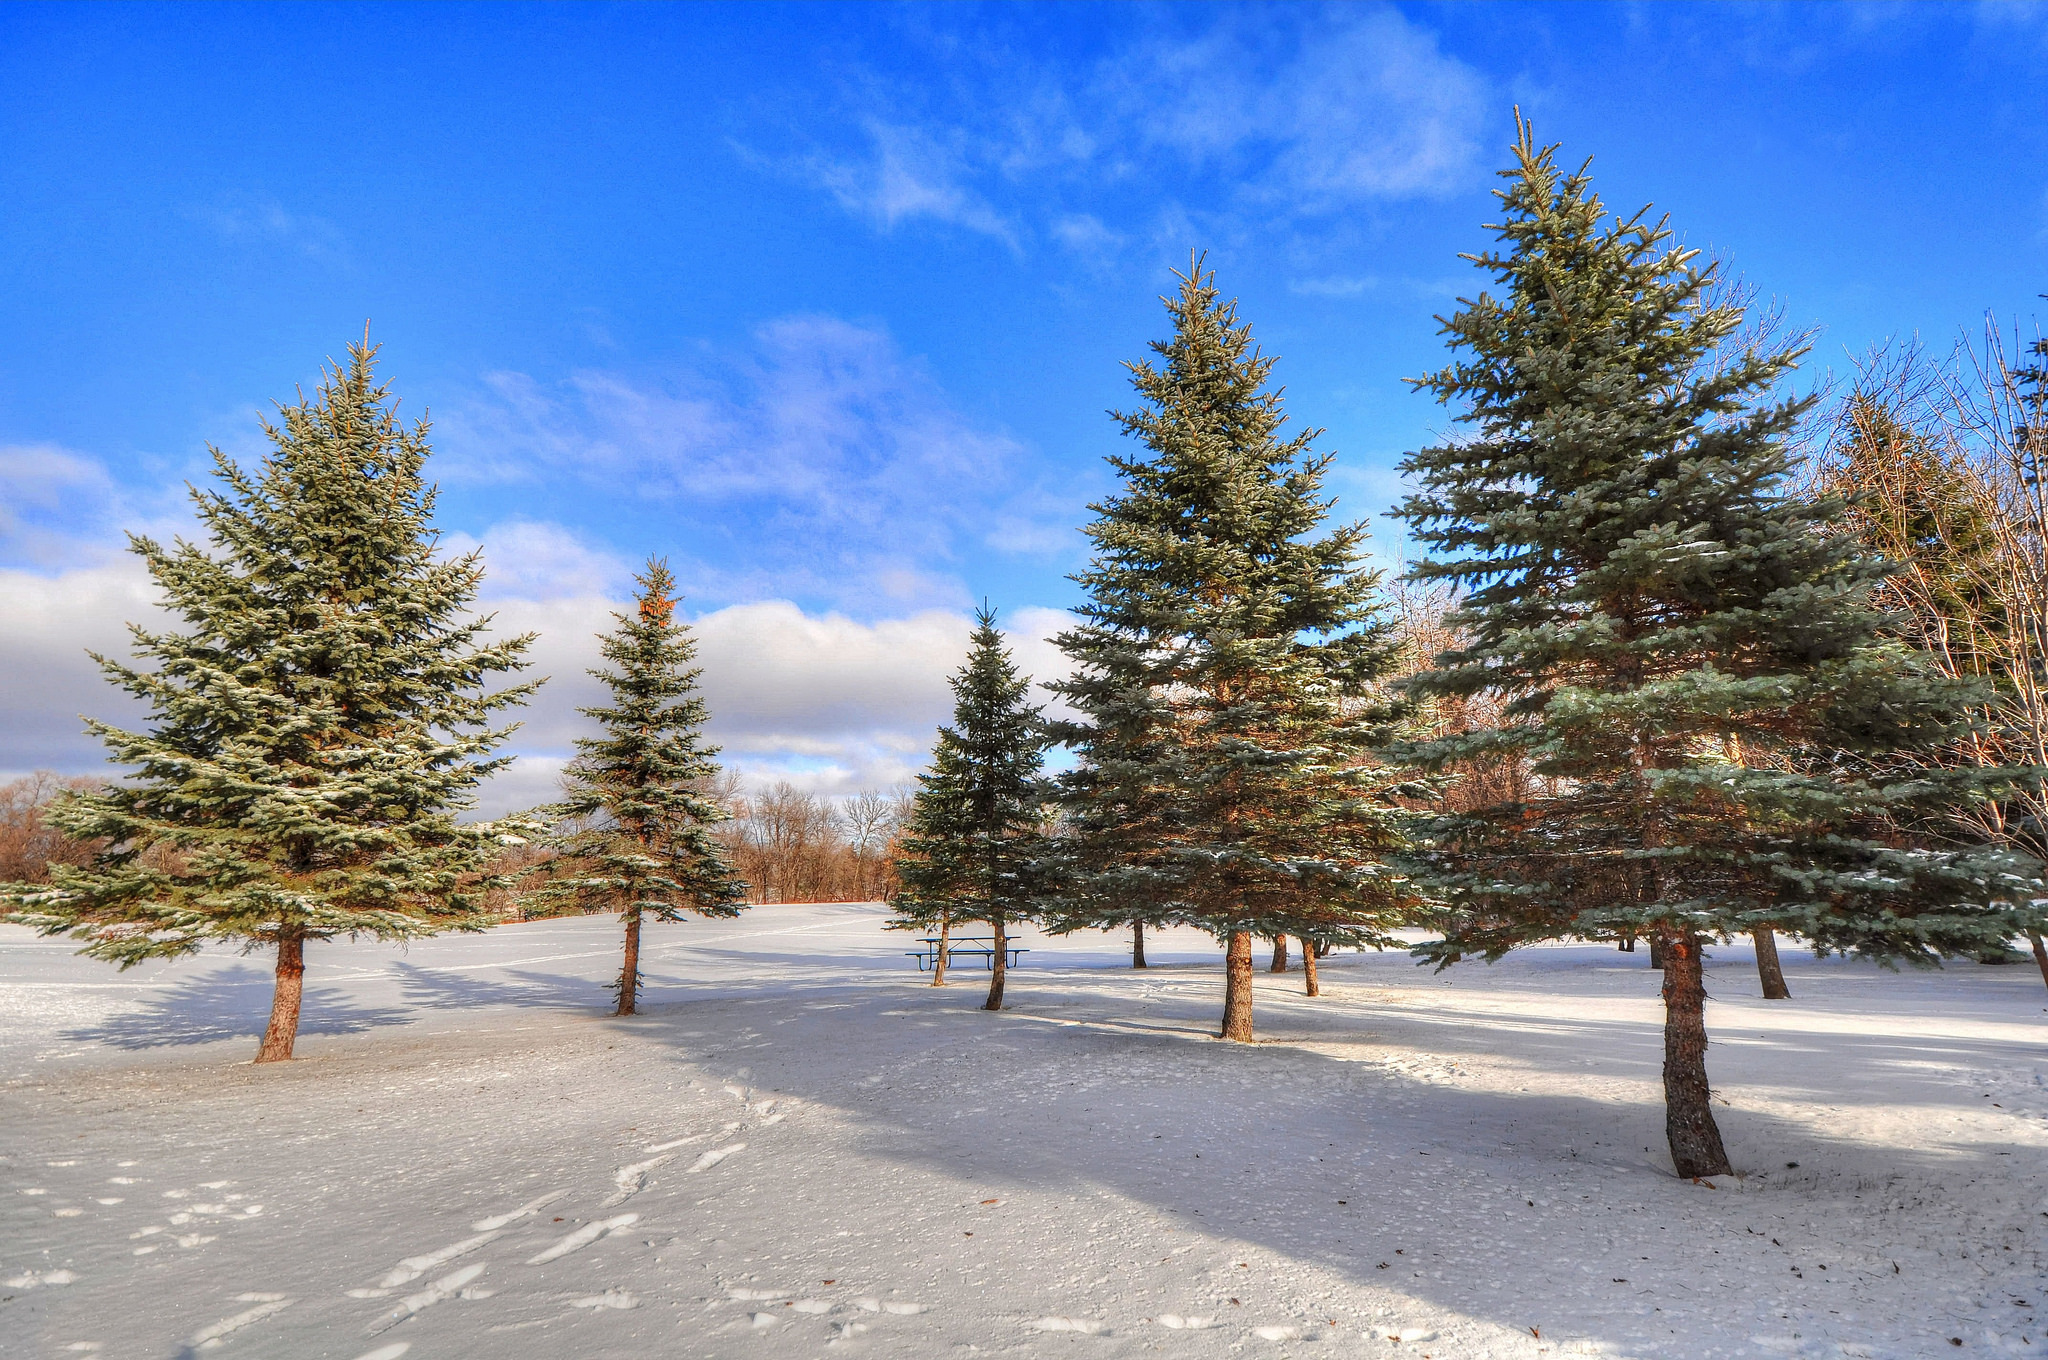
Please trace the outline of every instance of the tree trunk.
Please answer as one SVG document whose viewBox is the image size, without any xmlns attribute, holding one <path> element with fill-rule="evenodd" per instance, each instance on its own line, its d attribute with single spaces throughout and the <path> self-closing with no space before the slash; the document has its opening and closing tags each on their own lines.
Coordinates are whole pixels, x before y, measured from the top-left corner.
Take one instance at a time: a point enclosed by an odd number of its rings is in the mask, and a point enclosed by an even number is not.
<svg viewBox="0 0 2048 1360">
<path fill-rule="evenodd" d="M 1752 931 L 1764 999 L 1790 999 L 1790 993 L 1784 978 L 1773 928 L 1766 926 Z"/>
<path fill-rule="evenodd" d="M 941 932 L 934 956 L 932 987 L 943 987 L 945 971 L 947 965 L 950 928 L 950 916 L 941 919 Z"/>
<path fill-rule="evenodd" d="M 1250 1042 L 1253 1035 L 1252 995 L 1253 953 L 1252 938 L 1249 932 L 1240 930 L 1230 933 L 1226 952 L 1226 991 L 1223 1023 L 1220 1037 L 1231 1041 Z"/>
<path fill-rule="evenodd" d="M 1002 1008 L 1004 987 L 1006 978 L 1007 940 L 1005 916 L 1001 911 L 993 914 L 994 946 L 991 963 L 992 976 L 987 1000 L 983 1008 L 990 1011 L 998 1011 Z"/>
<path fill-rule="evenodd" d="M 255 1063 L 286 1061 L 292 1059 L 300 1013 L 303 988 L 303 935 L 286 933 L 279 935 L 273 1003 L 269 1023 Z"/>
<path fill-rule="evenodd" d="M 1315 957 L 1319 959 L 1327 957 L 1333 951 L 1334 945 L 1327 941 L 1318 941 L 1313 946 Z"/>
<path fill-rule="evenodd" d="M 1661 933 L 1654 933 L 1650 936 L 1649 963 L 1650 968 L 1660 970 L 1665 967 L 1665 947 Z"/>
<path fill-rule="evenodd" d="M 1619 937 L 1617 948 L 1621 952 L 1635 952 L 1636 938 L 1633 933 L 1627 933 Z"/>
<path fill-rule="evenodd" d="M 1700 945 L 1697 936 L 1660 930 L 1654 942 L 1661 942 L 1664 965 L 1663 997 L 1666 1004 L 1664 1082 L 1667 1110 L 1667 1140 L 1677 1174 L 1685 1179 L 1730 1174 L 1728 1159 L 1710 1105 L 1711 1094 L 1705 1066 L 1704 984 Z"/>
<path fill-rule="evenodd" d="M 638 961 L 640 948 L 641 912 L 637 905 L 624 912 L 625 939 L 622 969 L 618 985 L 618 1001 L 615 1014 L 621 1016 L 635 1015 L 639 982 Z"/>
<path fill-rule="evenodd" d="M 1320 995 L 1317 965 L 1318 947 L 1314 942 L 1304 939 L 1302 951 L 1303 967 L 1305 978 L 1305 994 L 1310 997 L 1316 997 Z"/>
<path fill-rule="evenodd" d="M 1269 971 L 1276 973 L 1286 972 L 1288 965 L 1288 935 L 1278 933 L 1274 938 L 1273 953 Z"/>
<path fill-rule="evenodd" d="M 2029 931 L 2029 937 L 2034 957 L 2043 975 L 2044 983 L 2048 983 L 2048 944 L 2044 944 L 2043 936 L 2037 932 Z"/>
<path fill-rule="evenodd" d="M 1137 969 L 1147 968 L 1145 953 L 1144 928 L 1143 921 L 1133 923 L 1132 968 Z"/>
</svg>

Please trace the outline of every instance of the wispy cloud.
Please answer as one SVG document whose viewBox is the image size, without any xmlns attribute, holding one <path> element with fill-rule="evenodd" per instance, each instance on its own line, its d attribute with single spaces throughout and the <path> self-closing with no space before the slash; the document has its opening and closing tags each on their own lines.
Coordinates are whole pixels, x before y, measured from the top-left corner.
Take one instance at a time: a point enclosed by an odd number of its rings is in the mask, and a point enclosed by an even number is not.
<svg viewBox="0 0 2048 1360">
<path fill-rule="evenodd" d="M 340 228 L 326 218 L 307 213 L 289 211 L 281 201 L 264 194 L 244 192 L 227 195 L 214 203 L 190 208 L 186 216 L 206 226 L 226 240 L 239 243 L 260 242 L 280 245 L 312 259 L 324 262 L 341 262 L 347 258 L 347 242 Z"/>
<path fill-rule="evenodd" d="M 492 373 L 479 392 L 442 417 L 440 475 L 450 480 L 582 484 L 641 501 L 672 504 L 679 515 L 740 519 L 752 526 L 745 563 L 696 563 L 691 590 L 727 599 L 796 593 L 843 600 L 870 594 L 901 603 L 959 603 L 965 596 L 952 571 L 976 547 L 1043 557 L 1069 550 L 1081 496 L 1036 485 L 1019 441 L 959 413 L 925 367 L 880 330 L 809 315 L 763 325 L 743 354 L 713 354 L 659 371 L 583 371 L 549 384 L 522 373 Z"/>
<path fill-rule="evenodd" d="M 845 137 L 795 154 L 764 158 L 826 190 L 844 208 L 886 232 L 918 220 L 980 232 L 1021 251 L 1044 241 L 1097 257 L 1131 240 L 1135 189 L 1164 179 L 1200 181 L 1206 210 L 1269 223 L 1340 211 L 1363 202 L 1440 196 L 1473 183 L 1488 90 L 1475 70 L 1442 51 L 1434 34 L 1391 8 L 1175 10 L 1168 19 L 1134 18 L 1113 50 L 1089 64 L 1046 61 L 1031 48 L 927 24 L 903 36 L 931 47 L 945 79 L 896 84 L 867 69 L 843 96 Z"/>
</svg>

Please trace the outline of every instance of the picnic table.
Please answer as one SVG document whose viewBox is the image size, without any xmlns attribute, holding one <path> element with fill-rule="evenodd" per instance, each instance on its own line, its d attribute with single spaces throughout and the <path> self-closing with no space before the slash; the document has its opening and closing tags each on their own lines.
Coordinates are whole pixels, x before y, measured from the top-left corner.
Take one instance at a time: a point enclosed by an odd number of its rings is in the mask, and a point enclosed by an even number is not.
<svg viewBox="0 0 2048 1360">
<path fill-rule="evenodd" d="M 980 958 L 987 970 L 994 971 L 995 942 L 993 937 L 973 937 L 951 936 L 944 940 L 947 966 L 951 967 L 961 954 Z M 928 971 L 933 967 L 942 941 L 940 937 L 923 937 L 924 949 L 905 952 L 915 960 L 919 971 Z M 1015 967 L 1021 954 L 1030 950 L 1013 945 L 1006 945 L 1006 967 Z"/>
</svg>

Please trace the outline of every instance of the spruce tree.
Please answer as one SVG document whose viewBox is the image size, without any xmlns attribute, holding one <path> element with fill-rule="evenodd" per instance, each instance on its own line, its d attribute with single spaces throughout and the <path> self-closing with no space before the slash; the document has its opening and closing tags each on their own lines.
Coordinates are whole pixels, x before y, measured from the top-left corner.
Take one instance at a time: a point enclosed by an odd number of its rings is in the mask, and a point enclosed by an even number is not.
<svg viewBox="0 0 2048 1360">
<path fill-rule="evenodd" d="M 122 784 L 60 799 L 49 818 L 68 835 L 108 846 L 88 866 L 56 868 L 47 890 L 15 898 L 22 922 L 87 941 L 83 952 L 127 967 L 225 940 L 275 952 L 275 1000 L 257 1062 L 290 1059 L 298 1026 L 306 942 L 346 937 L 405 938 L 484 926 L 480 874 L 516 823 L 461 822 L 477 784 L 509 758 L 488 758 L 509 730 L 490 727 L 491 714 L 523 701 L 535 684 L 479 693 L 488 676 L 520 669 L 530 636 L 485 641 L 490 619 L 468 614 L 484 569 L 478 553 L 440 559 L 431 523 L 435 492 L 421 477 L 430 449 L 425 421 L 403 425 L 366 341 L 325 377 L 319 390 L 263 424 L 272 448 L 253 474 L 211 449 L 222 490 L 191 491 L 212 547 L 130 538 L 182 632 L 130 627 L 140 668 L 94 655 L 109 680 L 147 703 L 151 722 L 140 732 L 86 720 L 130 774 Z"/>
<path fill-rule="evenodd" d="M 716 748 L 703 744 L 706 703 L 696 690 L 700 670 L 691 665 L 696 647 L 687 625 L 675 617 L 674 579 L 664 560 L 651 559 L 636 579 L 641 587 L 633 614 L 613 614 L 618 626 L 600 638 L 600 652 L 613 668 L 589 672 L 610 690 L 610 704 L 578 710 L 602 726 L 603 736 L 577 739 L 578 754 L 566 771 L 567 798 L 547 810 L 566 828 L 554 841 L 564 856 L 549 866 L 550 881 L 535 896 L 619 912 L 624 928 L 624 959 L 615 992 L 617 1015 L 634 1015 L 641 982 L 639 959 L 642 919 L 681 921 L 685 912 L 726 917 L 740 913 L 747 887 L 727 864 L 723 847 L 709 829 L 729 815 L 706 791 L 719 772 Z"/>
<path fill-rule="evenodd" d="M 1280 390 L 1268 386 L 1273 366 L 1197 258 L 1166 305 L 1174 334 L 1152 346 L 1160 361 L 1128 365 L 1143 407 L 1113 416 L 1146 452 L 1109 459 L 1124 488 L 1093 508 L 1094 563 L 1074 578 L 1087 592 L 1077 623 L 1056 640 L 1075 665 L 1072 677 L 1052 685 L 1078 715 L 1053 731 L 1078 757 L 1064 784 L 1064 831 L 1058 842 L 1059 927 L 1187 923 L 1226 943 L 1225 1039 L 1251 1039 L 1252 937 L 1291 933 L 1333 944 L 1384 944 L 1407 899 L 1403 880 L 1388 864 L 1401 839 L 1393 780 L 1369 757 L 1392 711 L 1374 697 L 1395 655 L 1377 597 L 1377 574 L 1360 567 L 1361 525 L 1324 525 L 1333 502 L 1320 489 L 1331 455 L 1312 451 L 1317 429 L 1287 434 Z"/>
<path fill-rule="evenodd" d="M 1428 827 L 1417 861 L 1442 909 L 1443 939 L 1423 952 L 1442 963 L 1545 939 L 1647 934 L 1664 959 L 1666 1132 L 1677 1173 L 1696 1178 L 1730 1170 L 1709 1103 L 1702 961 L 1707 943 L 1779 924 L 1828 949 L 1920 962 L 1977 950 L 2013 928 L 2003 904 L 2024 882 L 2010 856 L 1919 850 L 1893 833 L 1915 807 L 1978 796 L 1982 772 L 1885 774 L 1884 754 L 1938 747 L 1963 727 L 1971 694 L 1886 636 L 1869 594 L 1883 568 L 1825 529 L 1843 505 L 1789 494 L 1787 443 L 1809 402 L 1779 394 L 1802 350 L 1741 334 L 1743 311 L 1715 290 L 1715 272 L 1644 216 L 1608 220 L 1583 168 L 1566 174 L 1522 125 L 1501 197 L 1500 250 L 1471 257 L 1503 291 L 1478 295 L 1442 324 L 1457 359 L 1418 384 L 1453 409 L 1466 437 L 1409 455 L 1403 468 L 1421 486 L 1400 511 L 1434 555 L 1414 575 L 1456 587 L 1462 603 L 1450 620 L 1468 639 L 1412 682 L 1420 697 L 1505 695 L 1497 724 L 1415 745 L 1406 754 L 1428 770 L 1507 751 L 1527 758 L 1537 778 L 1522 796 L 1445 813 Z"/>
<path fill-rule="evenodd" d="M 1037 914 L 1039 896 L 1036 875 L 1044 854 L 1044 819 L 1052 791 L 1041 774 L 1047 736 L 1039 708 L 1027 702 L 1031 680 L 1019 673 L 996 625 L 996 612 L 985 605 L 977 611 L 967 661 L 949 681 L 955 697 L 954 725 L 940 729 L 929 771 L 921 776 L 897 864 L 901 886 L 895 898 L 897 928 L 940 928 L 947 936 L 955 923 L 981 921 L 991 925 L 994 937 L 990 988 L 984 1009 L 1001 1010 L 1005 985 L 1009 926 Z M 935 961 L 935 986 L 943 983 L 944 942 Z"/>
</svg>

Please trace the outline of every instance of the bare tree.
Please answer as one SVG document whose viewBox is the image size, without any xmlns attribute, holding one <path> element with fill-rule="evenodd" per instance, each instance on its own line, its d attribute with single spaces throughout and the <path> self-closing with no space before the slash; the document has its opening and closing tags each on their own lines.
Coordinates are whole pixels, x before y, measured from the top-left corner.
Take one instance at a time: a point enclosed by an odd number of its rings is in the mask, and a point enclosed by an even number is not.
<svg viewBox="0 0 2048 1360">
<path fill-rule="evenodd" d="M 2009 340 L 1989 322 L 1980 341 L 1963 344 L 1947 362 L 1932 362 L 1916 347 L 1880 350 L 1863 364 L 1857 383 L 1840 407 L 1835 433 L 1819 464 L 1818 486 L 1853 498 L 1849 524 L 1891 567 L 1882 589 L 1907 639 L 1949 676 L 1979 681 L 1986 697 L 1982 722 L 1942 757 L 1951 766 L 2025 770 L 2033 774 L 2002 798 L 1959 806 L 1954 818 L 1966 836 L 2048 860 L 2048 580 L 2048 342 Z M 2048 983 L 2048 951 L 2037 925 L 2028 931 L 2034 955 Z"/>
<path fill-rule="evenodd" d="M 82 865 L 90 860 L 102 843 L 73 839 L 47 823 L 42 812 L 51 799 L 65 791 L 88 791 L 105 787 L 105 780 L 88 777 L 64 776 L 43 769 L 0 786 L 0 882 L 46 883 L 51 864 Z"/>
</svg>

